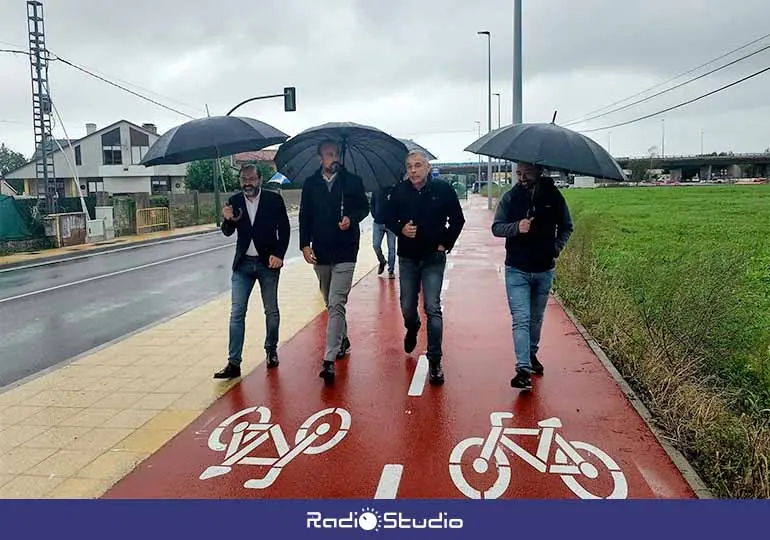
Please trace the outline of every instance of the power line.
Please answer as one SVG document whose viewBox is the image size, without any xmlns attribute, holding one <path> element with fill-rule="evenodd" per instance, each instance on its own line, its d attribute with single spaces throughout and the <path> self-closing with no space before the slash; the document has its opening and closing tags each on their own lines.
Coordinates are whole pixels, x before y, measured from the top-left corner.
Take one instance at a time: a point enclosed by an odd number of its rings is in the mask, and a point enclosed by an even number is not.
<svg viewBox="0 0 770 540">
<path fill-rule="evenodd" d="M 575 120 L 569 122 L 573 124 L 584 117 L 604 110 L 644 94 L 650 91 L 674 81 L 684 76 L 694 72 L 706 66 L 765 39 L 770 37 L 770 32 L 720 56 L 712 59 L 696 67 L 674 76 L 673 77 L 630 96 L 584 114 L 580 116 Z"/>
<path fill-rule="evenodd" d="M 29 56 L 30 53 L 26 51 L 19 50 L 5 49 L 0 49 L 0 52 L 8 53 L 21 54 Z"/>
<path fill-rule="evenodd" d="M 195 119 L 195 117 L 154 100 L 109 80 L 86 69 L 56 55 L 56 60 L 61 62 L 89 75 L 113 86 L 163 108 L 191 119 Z"/>
<path fill-rule="evenodd" d="M 762 52 L 770 49 L 770 44 L 760 49 L 719 67 L 691 79 L 689 79 L 677 85 L 642 99 L 604 113 L 589 117 L 583 120 L 570 122 L 561 125 L 565 127 L 579 123 L 583 123 L 592 120 L 603 117 L 616 112 L 627 109 L 633 106 L 650 100 L 654 98 L 682 87 L 735 64 Z"/>
<path fill-rule="evenodd" d="M 581 133 L 588 133 L 607 130 L 623 126 L 653 117 L 690 104 L 700 100 L 736 85 L 758 76 L 766 72 L 770 71 L 770 66 L 752 74 L 712 91 L 671 107 L 628 121 L 600 128 L 585 130 L 577 130 Z"/>
</svg>

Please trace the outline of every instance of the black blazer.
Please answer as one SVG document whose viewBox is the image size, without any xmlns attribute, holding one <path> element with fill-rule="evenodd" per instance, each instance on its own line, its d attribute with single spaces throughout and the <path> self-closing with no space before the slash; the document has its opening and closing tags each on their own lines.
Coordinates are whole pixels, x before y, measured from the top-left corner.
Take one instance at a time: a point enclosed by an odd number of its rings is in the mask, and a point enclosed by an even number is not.
<svg viewBox="0 0 770 540">
<path fill-rule="evenodd" d="M 283 198 L 277 193 L 261 189 L 260 199 L 253 226 L 246 205 L 245 195 L 241 192 L 233 195 L 227 200 L 233 209 L 234 218 L 241 217 L 236 221 L 224 220 L 220 228 L 226 237 L 238 232 L 235 256 L 232 265 L 234 271 L 249 247 L 249 242 L 254 241 L 260 260 L 267 266 L 271 254 L 283 260 L 289 245 L 291 230 L 288 214 Z"/>
</svg>

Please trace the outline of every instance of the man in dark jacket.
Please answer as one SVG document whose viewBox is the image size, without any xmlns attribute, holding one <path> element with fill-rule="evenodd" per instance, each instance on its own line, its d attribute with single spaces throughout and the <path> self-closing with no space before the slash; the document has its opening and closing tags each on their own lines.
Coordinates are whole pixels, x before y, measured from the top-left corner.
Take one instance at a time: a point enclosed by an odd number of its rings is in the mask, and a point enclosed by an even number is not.
<svg viewBox="0 0 770 540">
<path fill-rule="evenodd" d="M 457 194 L 448 182 L 430 179 L 431 167 L 426 157 L 420 151 L 410 151 L 406 160 L 408 180 L 397 184 L 393 190 L 388 207 L 388 228 L 398 235 L 399 276 L 401 309 L 406 329 L 404 344 L 405 352 L 411 353 L 416 346 L 418 332 L 421 325 L 418 313 L 418 294 L 422 286 L 424 307 L 428 320 L 427 335 L 428 341 L 427 356 L 429 363 L 430 383 L 435 384 L 444 383 L 444 373 L 441 365 L 443 325 L 441 305 L 441 293 L 447 254 L 453 247 L 463 228 L 465 220 Z"/>
<path fill-rule="evenodd" d="M 328 313 L 325 351 L 321 376 L 327 382 L 334 381 L 334 362 L 344 357 L 351 345 L 347 334 L 346 305 L 351 286 L 359 249 L 360 235 L 360 223 L 369 215 L 369 203 L 360 177 L 347 171 L 341 164 L 339 146 L 334 140 L 328 140 L 318 144 L 317 151 L 321 164 L 318 171 L 305 180 L 302 190 L 299 215 L 300 247 L 306 262 L 314 265 Z"/>
<path fill-rule="evenodd" d="M 542 375 L 545 369 L 537 357 L 544 314 L 551 288 L 557 259 L 572 233 L 573 226 L 568 207 L 561 193 L 549 177 L 544 177 L 540 167 L 520 162 L 517 167 L 518 183 L 502 197 L 496 210 L 492 230 L 493 236 L 505 238 L 506 256 L 505 260 L 507 297 L 512 318 L 512 329 L 516 366 L 516 375 L 511 381 L 511 387 L 531 390 L 531 373 Z"/>
<path fill-rule="evenodd" d="M 387 218 L 386 213 L 388 201 L 392 192 L 392 188 L 386 188 L 372 192 L 371 203 L 373 222 L 373 248 L 377 257 L 379 262 L 378 275 L 383 273 L 387 263 L 388 271 L 388 278 L 395 279 L 396 235 L 388 229 L 385 224 Z M 388 256 L 386 261 L 382 249 L 383 236 L 387 236 Z"/>
<path fill-rule="evenodd" d="M 244 165 L 240 172 L 241 193 L 231 196 L 223 210 L 224 219 L 221 228 L 224 235 L 229 237 L 237 231 L 236 250 L 232 265 L 232 297 L 229 332 L 229 353 L 227 366 L 213 377 L 220 379 L 240 377 L 245 328 L 245 320 L 249 299 L 255 283 L 259 282 L 266 321 L 265 349 L 267 366 L 271 368 L 279 365 L 277 353 L 280 319 L 278 304 L 278 288 L 280 272 L 289 243 L 290 225 L 287 210 L 282 197 L 275 193 L 261 189 L 261 175 L 255 165 Z"/>
</svg>

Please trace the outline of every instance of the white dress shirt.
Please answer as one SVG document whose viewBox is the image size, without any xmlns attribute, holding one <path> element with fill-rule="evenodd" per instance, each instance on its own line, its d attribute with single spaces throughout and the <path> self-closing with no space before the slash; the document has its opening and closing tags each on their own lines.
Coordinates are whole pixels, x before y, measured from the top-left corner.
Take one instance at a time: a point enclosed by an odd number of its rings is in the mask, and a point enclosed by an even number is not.
<svg viewBox="0 0 770 540">
<path fill-rule="evenodd" d="M 245 201 L 251 224 L 253 225 L 255 220 L 261 196 L 261 188 L 259 192 L 253 203 L 249 198 L 245 196 Z M 257 256 L 258 254 L 254 243 L 252 239 L 249 244 L 246 255 L 251 256 Z"/>
</svg>

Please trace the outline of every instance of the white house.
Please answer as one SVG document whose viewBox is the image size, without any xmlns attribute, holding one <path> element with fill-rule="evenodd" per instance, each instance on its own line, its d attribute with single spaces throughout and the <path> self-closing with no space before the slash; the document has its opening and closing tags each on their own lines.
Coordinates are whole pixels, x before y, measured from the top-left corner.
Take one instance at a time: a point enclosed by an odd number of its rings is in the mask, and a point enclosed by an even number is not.
<svg viewBox="0 0 770 540">
<path fill-rule="evenodd" d="M 94 124 L 86 124 L 86 135 L 78 140 L 58 140 L 59 145 L 67 152 L 67 157 L 77 172 L 83 194 L 87 196 L 103 190 L 111 195 L 127 193 L 145 193 L 158 194 L 166 192 L 184 193 L 187 164 L 147 167 L 139 164 L 151 145 L 160 138 L 154 124 L 137 125 L 123 119 L 113 124 L 100 129 Z M 58 145 L 51 141 L 52 148 L 58 195 L 62 197 L 77 197 L 78 193 L 70 166 Z M 30 162 L 20 168 L 6 174 L 5 179 L 25 180 L 25 194 L 35 196 L 39 193 L 35 188 L 37 152 Z M 41 184 L 41 191 L 46 191 Z"/>
</svg>

